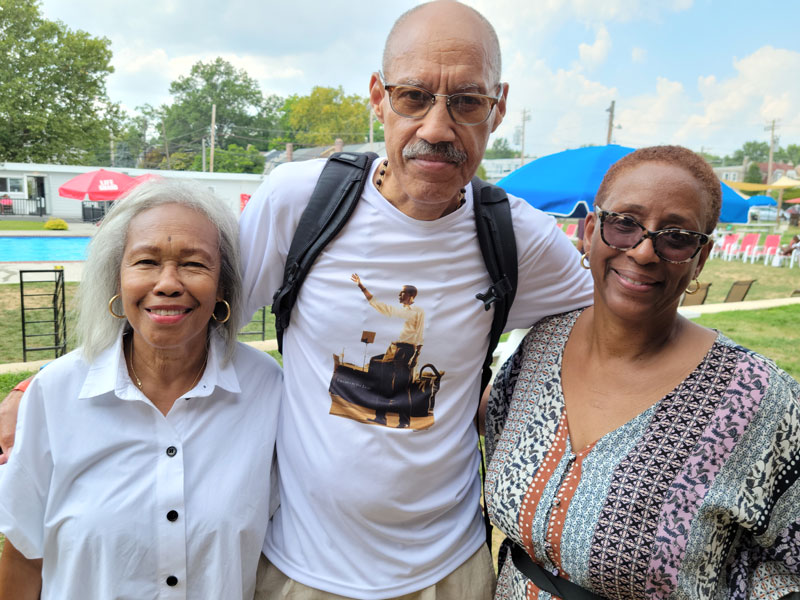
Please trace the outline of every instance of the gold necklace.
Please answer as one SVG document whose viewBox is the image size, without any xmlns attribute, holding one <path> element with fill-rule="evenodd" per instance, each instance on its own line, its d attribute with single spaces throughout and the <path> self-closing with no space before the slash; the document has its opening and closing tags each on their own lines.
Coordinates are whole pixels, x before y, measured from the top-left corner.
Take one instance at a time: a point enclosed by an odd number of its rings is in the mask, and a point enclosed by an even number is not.
<svg viewBox="0 0 800 600">
<path fill-rule="evenodd" d="M 137 386 L 141 391 L 143 386 L 142 382 L 136 373 L 133 364 L 133 334 L 131 334 L 131 339 L 129 355 L 129 362 L 131 373 L 135 380 Z M 208 346 L 207 346 L 204 360 L 201 367 L 187 391 L 193 389 L 196 384 L 197 383 L 207 364 L 208 354 Z"/>
<path fill-rule="evenodd" d="M 385 159 L 382 164 L 379 168 L 377 178 L 375 182 L 375 186 L 380 193 L 382 193 L 381 190 L 383 183 L 385 179 L 385 176 L 388 171 L 389 162 L 388 159 Z M 458 201 L 458 207 L 462 206 L 465 202 L 465 196 L 466 192 L 465 188 L 461 188 L 459 192 Z"/>
</svg>

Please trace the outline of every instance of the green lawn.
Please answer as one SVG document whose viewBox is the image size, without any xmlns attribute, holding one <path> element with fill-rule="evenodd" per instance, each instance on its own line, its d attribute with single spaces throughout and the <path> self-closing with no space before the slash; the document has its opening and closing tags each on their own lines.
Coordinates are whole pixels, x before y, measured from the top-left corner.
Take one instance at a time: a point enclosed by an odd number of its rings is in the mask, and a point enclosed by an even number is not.
<svg viewBox="0 0 800 600">
<path fill-rule="evenodd" d="M 757 262 L 753 264 L 735 260 L 727 261 L 717 258 L 707 261 L 703 271 L 698 279 L 702 282 L 712 282 L 706 303 L 713 303 L 722 302 L 727 294 L 733 282 L 737 280 L 752 279 L 756 280 L 745 299 L 751 300 L 789 297 L 794 289 L 800 289 L 800 268 L 774 267 Z"/>
<path fill-rule="evenodd" d="M 35 231 L 44 231 L 44 221 L 30 221 L 12 220 L 0 219 L 0 231 L 24 231 L 28 230 Z"/>
<path fill-rule="evenodd" d="M 700 324 L 720 331 L 738 343 L 773 359 L 783 369 L 800 382 L 800 355 L 797 350 L 800 346 L 800 305 L 789 306 L 753 311 L 740 311 L 703 315 L 695 321 Z"/>
</svg>

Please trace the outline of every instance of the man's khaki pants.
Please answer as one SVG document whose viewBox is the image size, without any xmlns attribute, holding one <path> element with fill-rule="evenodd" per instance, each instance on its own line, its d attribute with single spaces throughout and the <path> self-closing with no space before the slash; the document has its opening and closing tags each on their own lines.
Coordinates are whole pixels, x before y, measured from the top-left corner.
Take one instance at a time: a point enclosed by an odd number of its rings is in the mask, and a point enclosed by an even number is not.
<svg viewBox="0 0 800 600">
<path fill-rule="evenodd" d="M 496 579 L 489 550 L 484 543 L 475 554 L 453 572 L 437 583 L 417 592 L 397 597 L 392 600 L 491 600 L 494 595 Z M 256 592 L 253 600 L 351 600 L 346 597 L 311 588 L 291 579 L 280 571 L 262 554 L 258 566 Z"/>
</svg>

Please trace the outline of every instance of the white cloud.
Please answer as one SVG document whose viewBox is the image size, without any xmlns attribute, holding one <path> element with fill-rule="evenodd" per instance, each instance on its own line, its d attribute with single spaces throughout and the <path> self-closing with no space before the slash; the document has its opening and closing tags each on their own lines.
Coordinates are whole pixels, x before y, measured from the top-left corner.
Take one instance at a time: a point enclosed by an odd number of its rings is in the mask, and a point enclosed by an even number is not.
<svg viewBox="0 0 800 600">
<path fill-rule="evenodd" d="M 726 141 L 728 146 L 719 148 L 716 153 L 727 153 L 740 146 L 745 141 L 753 139 L 768 141 L 768 135 L 763 129 L 771 120 L 776 119 L 778 134 L 784 134 L 791 144 L 800 137 L 800 81 L 795 75 L 800 72 L 800 52 L 764 46 L 742 59 L 732 61 L 737 75 L 724 80 L 711 76 L 698 79 L 698 89 L 702 96 L 701 104 L 676 134 L 697 139 L 698 143 Z"/>
<path fill-rule="evenodd" d="M 643 48 L 639 47 L 633 47 L 631 53 L 631 60 L 635 63 L 642 63 L 646 62 L 647 56 L 647 50 Z"/>
<path fill-rule="evenodd" d="M 596 28 L 596 35 L 595 42 L 591 45 L 583 43 L 579 44 L 579 54 L 581 63 L 588 68 L 593 68 L 598 66 L 605 62 L 611 47 L 611 39 L 606 27 L 601 25 Z"/>
<path fill-rule="evenodd" d="M 513 139 L 515 129 L 521 124 L 521 112 L 524 107 L 532 117 L 526 125 L 526 153 L 539 156 L 588 143 L 602 144 L 605 140 L 606 116 L 605 110 L 617 93 L 615 89 L 590 79 L 583 74 L 580 68 L 552 70 L 542 59 L 529 59 L 526 54 L 518 52 L 508 67 L 508 79 L 511 83 L 506 119 L 494 135 Z"/>
</svg>

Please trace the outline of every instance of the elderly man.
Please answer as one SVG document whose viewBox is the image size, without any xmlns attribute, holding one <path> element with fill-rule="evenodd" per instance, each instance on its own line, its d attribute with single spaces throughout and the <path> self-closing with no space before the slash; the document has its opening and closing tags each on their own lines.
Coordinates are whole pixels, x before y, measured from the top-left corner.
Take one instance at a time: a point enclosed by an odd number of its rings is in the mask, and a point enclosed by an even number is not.
<svg viewBox="0 0 800 600">
<path fill-rule="evenodd" d="M 302 286 L 284 340 L 286 394 L 277 438 L 281 499 L 265 543 L 259 598 L 490 598 L 494 575 L 481 521 L 479 459 L 474 419 L 479 395 L 481 365 L 487 348 L 492 316 L 474 296 L 488 287 L 489 279 L 477 241 L 470 181 L 479 166 L 489 137 L 505 116 L 508 86 L 500 81 L 500 48 L 492 26 L 477 12 L 457 2 L 443 0 L 416 7 L 399 18 L 386 41 L 382 69 L 370 79 L 370 102 L 385 131 L 387 156 L 372 165 L 372 177 L 345 228 L 320 254 Z M 357 272 L 370 283 L 370 292 L 384 298 L 396 290 L 396 281 L 414 281 L 425 316 L 425 342 L 418 364 L 435 364 L 441 377 L 433 410 L 426 427 L 378 427 L 363 415 L 363 407 L 328 393 L 334 370 L 362 355 L 361 331 L 374 331 L 386 344 L 396 335 L 396 326 L 350 292 L 348 274 Z M 275 170 L 250 201 L 240 221 L 249 313 L 270 302 L 281 281 L 289 244 L 324 164 L 321 160 L 287 164 Z M 519 284 L 507 327 L 526 327 L 546 315 L 590 304 L 590 278 L 578 266 L 580 256 L 550 218 L 515 198 L 510 199 L 517 243 Z M 361 393 L 371 393 L 376 373 L 349 362 Z"/>
</svg>

